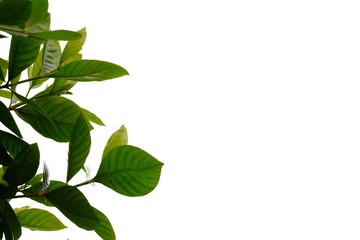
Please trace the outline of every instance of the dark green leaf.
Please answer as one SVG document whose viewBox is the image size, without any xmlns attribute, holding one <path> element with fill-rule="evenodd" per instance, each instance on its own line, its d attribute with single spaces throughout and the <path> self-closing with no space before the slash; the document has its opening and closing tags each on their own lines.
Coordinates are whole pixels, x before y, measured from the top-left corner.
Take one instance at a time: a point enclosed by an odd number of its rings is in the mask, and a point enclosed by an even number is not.
<svg viewBox="0 0 360 240">
<path fill-rule="evenodd" d="M 59 142 L 70 142 L 72 132 L 78 118 L 81 113 L 81 108 L 74 103 L 70 100 L 62 97 L 54 96 L 40 98 L 33 102 L 40 109 L 52 120 L 56 127 L 52 126 L 47 119 L 36 111 L 33 106 L 28 105 L 16 110 L 21 116 L 24 119 L 38 132 L 44 136 L 52 139 Z"/>
<path fill-rule="evenodd" d="M 27 143 L 23 140 L 11 134 L 0 130 L 0 142 L 10 154 L 10 155 L 14 157 L 23 149 L 29 145 L 28 143 Z"/>
<path fill-rule="evenodd" d="M 30 0 L 3 0 L 1 1 L 0 2 L 0 24 L 8 25 L 12 26 L 14 25 L 19 26 L 23 26 L 27 19 L 31 16 L 32 10 L 32 4 Z"/>
<path fill-rule="evenodd" d="M 47 125 L 51 126 L 53 129 L 57 130 L 57 126 L 47 113 L 40 107 L 32 100 L 22 96 L 14 91 L 11 92 L 18 98 L 18 99 L 27 104 L 26 106 L 28 106 L 37 114 L 43 118 L 43 121 L 45 121 Z M 16 109 L 16 113 L 18 113 L 18 116 L 22 118 L 25 122 L 26 121 L 20 113 L 19 115 L 19 109 Z"/>
<path fill-rule="evenodd" d="M 103 240 L 116 240 L 116 238 L 115 233 L 111 224 L 108 218 L 102 212 L 95 208 L 93 208 L 96 214 L 100 221 L 100 225 L 99 223 L 94 230 Z"/>
<path fill-rule="evenodd" d="M 50 202 L 62 212 L 65 216 L 79 227 L 88 230 L 94 230 L 100 222 L 92 207 L 89 203 L 86 198 L 77 188 L 70 186 L 65 186 L 56 189 L 47 194 L 46 197 Z"/>
<path fill-rule="evenodd" d="M 163 163 L 159 161 L 145 151 L 133 146 L 127 145 L 123 145 L 113 149 L 106 155 L 102 161 L 99 169 L 93 181 L 101 183 L 104 185 L 121 194 L 129 196 L 140 196 L 145 195 L 152 191 L 157 185 L 159 181 Z"/>
<path fill-rule="evenodd" d="M 40 39 L 49 40 L 74 40 L 78 39 L 82 37 L 82 35 L 76 32 L 65 30 L 56 30 L 54 31 L 48 31 L 32 33 L 29 33 L 29 36 Z"/>
<path fill-rule="evenodd" d="M 114 148 L 119 146 L 126 145 L 127 145 L 128 141 L 128 137 L 127 130 L 123 124 L 118 130 L 114 132 L 108 140 L 103 152 L 102 159 Z"/>
<path fill-rule="evenodd" d="M 13 160 L 13 159 L 8 153 L 5 147 L 0 143 L 0 164 L 4 166 L 9 166 L 9 165 Z"/>
<path fill-rule="evenodd" d="M 4 104 L 3 102 L 0 102 L 0 121 L 9 129 L 13 132 L 20 137 L 22 137 L 22 136 L 18 127 L 14 119 L 9 110 Z"/>
<path fill-rule="evenodd" d="M 80 52 L 84 43 L 86 39 L 86 29 L 84 28 L 78 31 L 78 32 L 82 37 L 76 40 L 70 41 L 69 40 L 65 47 L 61 56 L 61 59 L 60 64 L 63 65 L 73 61 L 80 60 L 82 59 L 82 54 L 81 56 Z"/>
<path fill-rule="evenodd" d="M 17 191 L 17 187 L 18 169 L 18 163 L 15 161 L 11 161 L 8 165 L 4 173 L 2 168 L 2 173 L 3 175 L 1 180 L 0 189 L 0 199 L 8 199 L 12 198 L 16 195 Z"/>
<path fill-rule="evenodd" d="M 50 231 L 55 231 L 60 230 L 66 228 L 66 227 L 56 216 L 49 212 L 45 210 L 33 208 L 29 209 L 25 209 L 17 212 L 16 215 L 20 222 L 21 226 L 27 228 L 31 230 Z"/>
<path fill-rule="evenodd" d="M 8 231 L 4 231 L 5 233 L 6 239 L 16 240 L 20 238 L 21 234 L 21 226 L 12 208 L 9 203 L 5 200 L 1 200 L 0 203 L 0 216 L 3 228 L 4 228 L 5 225 Z"/>
<path fill-rule="evenodd" d="M 48 16 L 48 0 L 32 0 L 32 12 L 30 17 L 27 21 L 25 25 L 25 28 L 28 29 L 42 21 Z"/>
<path fill-rule="evenodd" d="M 39 182 L 22 191 L 23 194 L 26 195 L 38 194 L 43 192 L 42 189 L 43 183 L 41 182 Z M 47 191 L 48 192 L 52 191 L 60 187 L 66 186 L 66 183 L 65 183 L 58 181 L 53 181 L 55 180 L 51 181 L 49 187 Z M 47 206 L 53 206 L 53 204 L 45 199 L 43 196 L 38 196 L 40 197 L 31 197 L 31 199 Z"/>
<path fill-rule="evenodd" d="M 68 182 L 83 166 L 90 150 L 91 143 L 91 139 L 89 129 L 87 123 L 82 114 L 80 114 L 74 126 L 69 144 L 68 160 L 67 181 Z"/>
<path fill-rule="evenodd" d="M 11 80 L 19 76 L 22 71 L 30 66 L 35 60 L 39 52 L 40 44 L 34 43 L 24 40 L 24 38 L 16 37 L 12 37 L 9 59 L 9 80 Z"/>
<path fill-rule="evenodd" d="M 95 60 L 81 60 L 77 61 L 74 61 L 60 67 L 58 71 L 50 75 L 50 77 L 65 78 L 69 80 L 82 81 L 99 81 L 111 79 L 120 77 L 128 74 L 128 72 L 123 68 L 115 64 L 107 62 Z"/>
<path fill-rule="evenodd" d="M 39 150 L 37 144 L 31 144 L 25 148 L 13 159 L 19 163 L 18 170 L 18 174 L 17 185 L 19 185 L 23 184 L 32 179 L 35 175 L 37 171 L 39 164 L 40 155 Z"/>
</svg>

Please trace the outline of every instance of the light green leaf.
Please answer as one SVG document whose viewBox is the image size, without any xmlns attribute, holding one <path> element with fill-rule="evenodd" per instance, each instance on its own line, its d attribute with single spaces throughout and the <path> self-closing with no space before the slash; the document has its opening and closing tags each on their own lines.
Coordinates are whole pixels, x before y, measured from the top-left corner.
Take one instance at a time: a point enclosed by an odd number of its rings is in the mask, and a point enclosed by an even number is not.
<svg viewBox="0 0 360 240">
<path fill-rule="evenodd" d="M 32 0 L 32 12 L 30 18 L 27 20 L 25 25 L 25 29 L 28 29 L 42 21 L 48 16 L 48 0 Z"/>
<path fill-rule="evenodd" d="M 41 182 L 43 175 L 44 174 L 40 173 L 38 174 L 37 174 L 30 180 L 26 183 L 26 185 L 31 186 L 32 186 L 40 182 Z"/>
<path fill-rule="evenodd" d="M 95 208 L 93 208 L 96 214 L 100 221 L 100 225 L 99 223 L 94 230 L 103 240 L 116 240 L 116 236 L 112 226 L 108 218 L 102 212 Z"/>
<path fill-rule="evenodd" d="M 69 80 L 80 81 L 99 81 L 111 79 L 120 77 L 128 74 L 128 72 L 123 68 L 115 64 L 103 61 L 93 60 L 80 60 L 78 61 L 74 61 L 60 67 L 57 72 L 50 75 L 50 77 L 61 78 L 65 78 Z"/>
<path fill-rule="evenodd" d="M 14 133 L 20 137 L 22 137 L 22 136 L 18 127 L 14 119 L 9 110 L 4 104 L 3 102 L 0 102 L 0 122 L 1 122 L 9 129 Z"/>
<path fill-rule="evenodd" d="M 159 181 L 163 163 L 159 161 L 145 151 L 133 146 L 127 145 L 123 145 L 113 149 L 105 156 L 93 181 L 98 182 L 121 194 L 128 196 L 140 196 L 145 195 L 152 191 L 157 185 Z"/>
<path fill-rule="evenodd" d="M 86 230 L 94 230 L 100 222 L 98 217 L 86 198 L 77 188 L 70 186 L 65 186 L 56 189 L 47 194 L 46 193 L 46 198 L 66 216 L 70 220 L 77 225 L 77 226 Z"/>
<path fill-rule="evenodd" d="M 35 60 L 39 52 L 40 46 L 40 44 L 24 40 L 24 38 L 16 37 L 13 36 L 12 38 L 10 50 L 9 61 L 9 75 L 8 77 L 10 81 L 18 76 L 19 76 L 22 71 L 30 66 Z"/>
<path fill-rule="evenodd" d="M 27 32 L 32 33 L 41 32 L 45 32 L 50 30 L 50 14 L 47 14 L 42 20 L 31 26 L 29 28 L 27 31 Z"/>
<path fill-rule="evenodd" d="M 82 37 L 81 34 L 80 34 L 76 32 L 65 30 L 57 30 L 53 31 L 35 32 L 29 33 L 29 36 L 40 39 L 49 40 L 74 40 L 78 39 Z"/>
<path fill-rule="evenodd" d="M 78 117 L 82 112 L 80 107 L 70 100 L 62 97 L 56 96 L 51 96 L 47 97 L 40 98 L 33 102 L 39 108 L 52 120 L 56 127 L 52 126 L 47 119 L 36 111 L 33 106 L 27 105 L 21 108 L 17 109 L 17 113 L 37 131 L 45 137 L 50 138 L 56 141 L 61 142 L 69 142 L 71 138 L 71 135 Z"/>
<path fill-rule="evenodd" d="M 91 143 L 91 139 L 89 129 L 87 123 L 82 114 L 80 114 L 74 126 L 69 144 L 68 160 L 67 181 L 68 183 L 72 177 L 83 167 L 90 150 Z"/>
<path fill-rule="evenodd" d="M 53 40 L 48 40 L 44 45 L 44 46 L 34 63 L 32 70 L 32 77 L 43 76 L 47 76 L 45 75 L 49 73 L 55 71 L 58 67 L 60 63 L 60 59 L 61 51 L 60 46 L 58 42 Z M 44 82 L 49 78 L 45 78 L 37 79 L 31 82 L 31 86 L 32 88 L 40 86 L 43 82 Z"/>
<path fill-rule="evenodd" d="M 0 203 L 0 217 L 3 228 L 3 230 L 7 230 L 8 231 L 4 231 L 6 239 L 7 240 L 15 240 L 19 239 L 22 233 L 21 230 L 21 226 L 12 208 L 9 203 L 5 200 L 1 200 Z"/>
<path fill-rule="evenodd" d="M 32 179 L 35 175 L 37 171 L 39 164 L 40 155 L 39 150 L 37 144 L 31 144 L 23 149 L 15 158 L 14 160 L 19 164 L 18 168 L 18 172 L 17 185 L 19 185 L 23 184 Z"/>
<path fill-rule="evenodd" d="M 31 16 L 32 10 L 32 4 L 30 0 L 3 0 L 1 1 L 0 2 L 0 24 L 2 24 L 12 26 L 16 25 L 17 26 L 23 26 L 27 19 Z"/>
<path fill-rule="evenodd" d="M 45 210 L 34 208 L 30 208 L 32 209 L 25 209 L 16 213 L 16 215 L 22 227 L 28 228 L 28 229 L 32 230 L 49 231 L 55 231 L 60 230 L 66 228 L 66 227 L 56 216 L 49 212 Z"/>
<path fill-rule="evenodd" d="M 82 108 L 83 113 L 86 119 L 89 121 L 101 126 L 105 126 L 105 125 L 100 118 L 93 113 L 86 109 Z"/>
<path fill-rule="evenodd" d="M 10 92 L 6 90 L 0 90 L 0 97 L 7 98 L 7 99 L 11 99 L 11 92 Z"/>
<path fill-rule="evenodd" d="M 128 141 L 128 137 L 127 130 L 123 124 L 118 130 L 114 132 L 108 140 L 103 152 L 102 159 L 114 148 L 119 146 L 126 145 L 127 145 Z"/>
<path fill-rule="evenodd" d="M 84 28 L 78 31 L 78 32 L 82 37 L 76 40 L 70 41 L 68 41 L 65 47 L 61 56 L 61 59 L 60 64 L 63 65 L 73 61 L 80 60 L 82 59 L 82 54 L 81 56 L 80 52 L 86 39 L 86 29 Z"/>
</svg>

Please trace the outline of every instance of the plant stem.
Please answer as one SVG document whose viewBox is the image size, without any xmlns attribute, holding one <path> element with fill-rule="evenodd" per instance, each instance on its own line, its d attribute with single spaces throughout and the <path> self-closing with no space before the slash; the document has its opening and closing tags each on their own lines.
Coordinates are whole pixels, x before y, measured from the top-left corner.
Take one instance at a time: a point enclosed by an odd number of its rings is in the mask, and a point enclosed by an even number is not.
<svg viewBox="0 0 360 240">
<path fill-rule="evenodd" d="M 85 181 L 81 183 L 74 185 L 74 187 L 80 187 L 94 182 L 94 179 L 90 179 L 90 180 Z"/>
</svg>

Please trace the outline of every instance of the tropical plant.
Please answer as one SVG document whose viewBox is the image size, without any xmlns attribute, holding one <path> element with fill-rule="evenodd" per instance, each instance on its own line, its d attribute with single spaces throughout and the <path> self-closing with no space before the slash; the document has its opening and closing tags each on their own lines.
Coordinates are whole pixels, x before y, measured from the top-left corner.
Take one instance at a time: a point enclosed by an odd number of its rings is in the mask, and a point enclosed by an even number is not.
<svg viewBox="0 0 360 240">
<path fill-rule="evenodd" d="M 127 145 L 127 132 L 124 125 L 110 137 L 103 152 L 96 175 L 77 184 L 70 185 L 69 181 L 80 171 L 86 171 L 85 164 L 91 145 L 91 137 L 90 132 L 93 128 L 93 124 L 104 125 L 102 121 L 93 113 L 79 106 L 67 97 L 76 83 L 113 79 L 129 74 L 125 69 L 113 63 L 96 60 L 84 60 L 80 52 L 86 38 L 86 30 L 82 29 L 76 32 L 65 30 L 51 30 L 47 0 L 1 0 L 0 5 L 0 38 L 11 38 L 8 59 L 0 59 L 0 120 L 2 124 L 0 134 L 0 239 L 15 240 L 20 238 L 23 227 L 33 230 L 55 231 L 66 228 L 59 218 L 45 208 L 55 207 L 78 227 L 87 230 L 94 230 L 103 240 L 115 239 L 115 233 L 108 218 L 99 210 L 93 207 L 79 188 L 85 184 L 100 183 L 120 194 L 128 196 L 143 196 L 152 191 L 158 184 L 163 164 L 145 151 L 135 146 Z M 26 142 L 15 120 L 18 117 L 42 135 L 57 142 L 68 142 L 68 158 L 63 160 L 67 167 L 66 180 L 49 180 L 49 170 L 41 156 L 38 144 Z M 44 208 L 34 208 L 27 206 L 20 208 L 13 208 L 11 202 L 19 198 L 27 198 L 42 204 Z"/>
</svg>

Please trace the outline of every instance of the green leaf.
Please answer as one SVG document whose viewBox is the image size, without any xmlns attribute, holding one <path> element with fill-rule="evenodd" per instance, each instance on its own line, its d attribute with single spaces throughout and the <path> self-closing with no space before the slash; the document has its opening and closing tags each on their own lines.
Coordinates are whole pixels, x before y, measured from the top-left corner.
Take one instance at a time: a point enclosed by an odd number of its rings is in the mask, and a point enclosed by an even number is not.
<svg viewBox="0 0 360 240">
<path fill-rule="evenodd" d="M 33 25 L 28 28 L 27 32 L 31 33 L 42 32 L 46 32 L 50 30 L 50 14 L 47 14 L 42 20 Z"/>
<path fill-rule="evenodd" d="M 116 238 L 115 233 L 111 224 L 108 218 L 102 212 L 95 208 L 93 208 L 96 214 L 100 221 L 100 225 L 99 223 L 94 230 L 103 240 L 116 240 Z"/>
<path fill-rule="evenodd" d="M 32 5 L 31 1 L 27 0 L 4 0 L 0 1 L 0 24 L 2 24 L 12 26 L 14 25 L 19 26 L 23 26 L 27 19 L 31 16 L 32 10 Z"/>
<path fill-rule="evenodd" d="M 23 149 L 30 145 L 23 140 L 11 134 L 0 130 L 0 142 L 10 154 L 10 155 L 14 157 L 15 156 Z"/>
<path fill-rule="evenodd" d="M 9 129 L 13 132 L 20 137 L 22 137 L 22 136 L 18 127 L 14 119 L 9 110 L 4 104 L 3 102 L 0 102 L 0 121 Z"/>
<path fill-rule="evenodd" d="M 45 43 L 43 48 L 35 61 L 33 66 L 32 71 L 31 77 L 44 76 L 49 73 L 55 71 L 58 67 L 60 63 L 60 59 L 61 51 L 60 46 L 58 42 L 53 40 L 50 40 Z M 31 87 L 33 88 L 39 86 L 45 81 L 49 78 L 40 78 L 42 79 L 37 79 L 31 82 Z"/>
<path fill-rule="evenodd" d="M 61 56 L 61 62 L 60 60 L 61 65 L 63 65 L 73 61 L 80 60 L 82 59 L 82 54 L 81 56 L 80 52 L 86 39 L 86 29 L 84 28 L 78 31 L 78 32 L 82 37 L 76 40 L 70 41 L 68 41 L 65 47 Z"/>
<path fill-rule="evenodd" d="M 37 144 L 31 144 L 25 148 L 13 159 L 19 163 L 18 170 L 17 186 L 23 184 L 32 179 L 35 175 L 37 171 L 39 164 L 40 155 L 39 150 Z"/>
<path fill-rule="evenodd" d="M 46 197 L 50 202 L 62 212 L 65 216 L 79 227 L 88 230 L 94 230 L 100 222 L 98 217 L 86 198 L 77 188 L 70 186 L 65 186 L 56 189 L 47 194 Z"/>
<path fill-rule="evenodd" d="M 65 30 L 54 30 L 56 31 L 51 31 L 37 32 L 29 33 L 29 36 L 40 39 L 49 40 L 74 40 L 78 39 L 82 37 L 82 35 L 76 32 Z"/>
<path fill-rule="evenodd" d="M 21 108 L 17 109 L 17 113 L 38 132 L 45 137 L 50 138 L 56 141 L 61 142 L 69 142 L 71 138 L 72 132 L 77 121 L 78 117 L 81 113 L 81 108 L 74 103 L 70 100 L 62 97 L 54 96 L 50 96 L 37 99 L 33 103 L 45 113 L 51 120 L 55 124 L 56 128 L 53 127 L 45 117 L 38 113 L 34 107 L 30 105 L 27 105 Z"/>
<path fill-rule="evenodd" d="M 12 38 L 10 50 L 9 61 L 9 75 L 8 77 L 10 81 L 18 76 L 19 76 L 22 71 L 30 66 L 35 60 L 39 52 L 40 46 L 40 44 L 34 43 L 24 40 L 24 38 L 17 37 L 13 36 Z"/>
<path fill-rule="evenodd" d="M 16 213 L 17 218 L 18 218 L 21 225 L 23 227 L 27 228 L 31 230 L 50 231 L 55 231 L 60 230 L 66 228 L 66 227 L 56 216 L 49 212 L 45 210 L 34 208 L 30 208 L 32 209 L 25 209 Z"/>
<path fill-rule="evenodd" d="M 0 97 L 5 97 L 3 98 L 11 99 L 11 92 L 10 92 L 6 90 L 0 90 Z"/>
<path fill-rule="evenodd" d="M 21 226 L 12 208 L 9 203 L 5 200 L 1 200 L 0 203 L 0 217 L 3 228 L 5 227 L 8 230 L 3 232 L 5 232 L 6 240 L 10 239 L 12 240 L 16 240 L 20 238 L 21 234 Z"/>
<path fill-rule="evenodd" d="M 127 145 L 128 141 L 128 137 L 127 130 L 123 124 L 118 130 L 114 132 L 108 140 L 103 152 L 102 159 L 114 148 L 119 146 L 126 145 Z"/>
<path fill-rule="evenodd" d="M 91 144 L 91 139 L 89 129 L 87 123 L 82 114 L 80 114 L 74 126 L 69 144 L 68 163 L 67 178 L 67 182 L 71 181 L 70 180 L 83 166 L 89 153 Z"/>
<path fill-rule="evenodd" d="M 42 21 L 48 16 L 48 0 L 32 0 L 32 12 L 30 18 L 26 21 L 25 28 L 28 29 Z"/>
<path fill-rule="evenodd" d="M 8 66 L 8 62 L 5 60 L 1 58 L 0 59 L 0 83 L 4 81 L 5 79 L 6 74 L 7 72 Z"/>
<path fill-rule="evenodd" d="M 105 156 L 93 181 L 98 182 L 121 194 L 128 196 L 140 196 L 145 195 L 152 191 L 158 184 L 163 163 L 159 161 L 145 151 L 133 146 L 127 145 L 123 145 L 113 149 Z"/>
<path fill-rule="evenodd" d="M 18 163 L 15 161 L 13 161 L 8 164 L 8 166 L 4 172 L 2 179 L 2 182 L 5 184 L 0 184 L 0 199 L 10 199 L 14 197 L 16 195 L 17 191 L 18 167 Z"/>
<path fill-rule="evenodd" d="M 103 61 L 93 60 L 81 60 L 77 61 L 74 61 L 60 67 L 57 72 L 50 75 L 50 77 L 65 78 L 69 80 L 80 81 L 99 81 L 111 79 L 120 77 L 128 74 L 128 72 L 123 68 L 115 64 Z"/>
<path fill-rule="evenodd" d="M 40 182 L 41 182 L 43 175 L 44 174 L 40 173 L 38 174 L 37 174 L 30 180 L 26 183 L 26 185 L 31 186 L 32 186 Z"/>
<path fill-rule="evenodd" d="M 89 121 L 101 126 L 105 126 L 105 125 L 100 118 L 93 113 L 86 109 L 82 108 L 83 113 L 86 119 Z"/>
<path fill-rule="evenodd" d="M 25 195 L 31 195 L 36 194 L 43 193 L 42 188 L 43 184 L 42 182 L 38 182 L 31 186 L 31 187 L 24 190 L 21 192 Z M 49 185 L 47 192 L 49 192 L 61 187 L 66 186 L 66 183 L 58 181 L 52 180 Z M 31 199 L 47 206 L 53 206 L 53 204 L 47 200 L 42 196 L 38 196 L 40 197 L 31 197 Z"/>
</svg>

